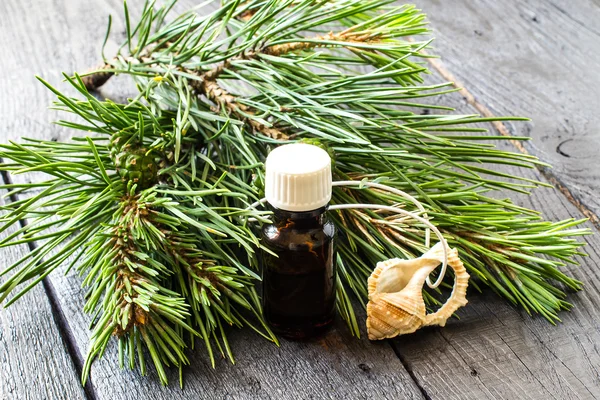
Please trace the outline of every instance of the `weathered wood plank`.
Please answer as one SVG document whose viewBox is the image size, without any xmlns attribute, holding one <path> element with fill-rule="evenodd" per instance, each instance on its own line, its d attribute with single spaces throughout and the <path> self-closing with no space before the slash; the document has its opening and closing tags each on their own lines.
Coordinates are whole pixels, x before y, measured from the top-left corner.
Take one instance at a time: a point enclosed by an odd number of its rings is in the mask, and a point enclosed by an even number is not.
<svg viewBox="0 0 600 400">
<path fill-rule="evenodd" d="M 84 393 L 66 347 L 62 340 L 57 322 L 52 313 L 52 308 L 43 286 L 35 288 L 19 302 L 6 309 L 0 310 L 0 399 L 38 399 L 55 398 L 84 399 Z M 26 246 L 2 249 L 0 260 L 0 271 L 8 267 L 30 250 Z M 13 229 L 1 234 L 0 238 L 4 238 L 15 230 Z M 0 206 L 4 205 L 4 199 L 0 198 Z M 0 195 L 5 195 L 6 191 L 0 191 Z"/>
<path fill-rule="evenodd" d="M 560 314 L 564 322 L 554 327 L 540 317 L 530 317 L 525 312 L 516 310 L 492 294 L 478 295 L 471 290 L 469 294 L 470 304 L 459 312 L 460 320 L 452 320 L 445 328 L 425 330 L 418 334 L 401 338 L 395 341 L 399 353 L 420 384 L 430 396 L 438 398 L 530 398 L 539 399 L 554 398 L 565 399 L 598 398 L 600 394 L 600 354 L 596 345 L 600 339 L 600 329 L 597 305 L 600 300 L 600 276 L 595 266 L 600 258 L 598 250 L 600 243 L 597 237 L 588 238 L 590 258 L 583 261 L 581 268 L 572 268 L 572 274 L 585 283 L 585 292 L 570 295 L 569 300 L 575 304 L 574 310 Z M 531 199 L 519 201 L 519 204 L 544 209 L 546 217 L 555 219 L 578 215 L 577 210 L 557 193 L 546 192 L 534 195 Z"/>
<path fill-rule="evenodd" d="M 595 46 L 599 42 L 572 26 L 557 28 L 556 16 L 546 19 L 545 33 L 540 33 L 540 14 L 527 14 L 523 10 L 556 8 L 556 4 L 533 2 L 453 2 L 452 7 L 437 1 L 421 3 L 433 22 L 436 52 L 444 57 L 441 71 L 446 77 L 456 75 L 478 102 L 497 113 L 533 116 L 532 124 L 508 125 L 509 131 L 519 135 L 530 133 L 535 140 L 525 145 L 527 150 L 557 165 L 555 175 L 589 205 L 589 194 L 598 192 L 598 181 L 593 179 L 591 168 L 586 168 L 587 156 L 566 159 L 554 149 L 563 139 L 563 115 L 574 114 L 577 128 L 569 132 L 580 154 L 589 152 L 598 141 L 588 129 L 596 116 L 585 112 L 599 101 L 591 95 L 599 81 L 594 73 L 597 57 L 569 59 L 569 66 L 580 63 L 576 76 L 565 72 L 567 63 L 548 62 L 565 53 L 579 54 L 584 49 Z M 600 395 L 598 340 L 600 329 L 596 310 L 599 299 L 599 275 L 595 267 L 599 259 L 599 239 L 588 238 L 590 258 L 582 260 L 582 268 L 571 268 L 573 275 L 585 282 L 586 291 L 570 297 L 576 307 L 571 313 L 562 313 L 563 323 L 554 328 L 540 318 L 530 318 L 524 312 L 515 310 L 491 294 L 471 297 L 471 304 L 460 313 L 461 321 L 453 321 L 444 329 L 434 329 L 396 341 L 399 353 L 422 387 L 431 397 L 458 398 L 596 398 Z M 536 191 L 532 197 L 513 196 L 520 204 L 544 211 L 546 218 L 557 219 L 581 216 L 580 212 L 561 194 L 544 189 Z M 597 21 L 598 3 L 579 1 L 570 4 L 570 12 L 578 13 L 576 24 L 585 27 L 584 21 Z M 473 113 L 472 99 L 455 95 L 452 101 L 459 111 Z M 579 40 L 568 48 L 552 53 L 558 42 L 574 40 L 575 36 Z M 556 32 L 551 39 L 539 39 L 553 28 Z M 545 180 L 539 173 L 533 172 L 527 176 Z M 578 178 L 583 180 L 580 187 L 572 187 Z M 423 356 L 423 346 L 429 346 L 431 351 Z M 550 95 L 553 88 L 559 96 Z M 569 96 L 560 96 L 563 89 Z"/>
<path fill-rule="evenodd" d="M 490 292 L 480 296 L 473 290 L 469 291 L 469 305 L 458 312 L 461 320 L 451 320 L 444 329 L 427 329 L 415 334 L 399 338 L 393 342 L 398 353 L 426 393 L 433 398 L 455 399 L 468 398 L 486 399 L 510 398 L 545 399 L 551 398 L 568 399 L 598 398 L 600 394 L 600 353 L 596 345 L 600 339 L 600 320 L 597 309 L 600 299 L 600 275 L 595 267 L 600 260 L 600 239 L 597 235 L 587 238 L 589 257 L 580 261 L 583 266 L 567 268 L 573 275 L 585 283 L 585 291 L 571 295 L 569 299 L 575 306 L 572 312 L 561 313 L 564 322 L 555 327 L 539 316 L 531 318 L 523 311 L 515 309 Z M 547 219 L 581 218 L 581 213 L 557 190 L 544 188 L 536 190 L 529 196 L 505 192 L 518 204 L 542 211 Z M 458 113 L 471 114 L 477 111 L 458 93 L 443 97 L 439 102 L 456 108 Z M 544 181 L 538 170 L 527 170 L 498 166 L 497 170 Z M 515 147 L 507 141 L 498 143 L 498 147 L 504 150 L 516 151 Z M 431 82 L 441 82 L 442 76 L 431 76 Z M 513 130 L 520 128 L 519 124 L 510 125 Z M 492 130 L 494 126 L 484 126 Z"/>
<path fill-rule="evenodd" d="M 597 72 L 600 66 L 600 4 L 593 0 L 558 1 L 528 0 L 495 1 L 491 0 L 445 2 L 440 0 L 416 1 L 429 16 L 436 36 L 435 52 L 443 57 L 443 64 L 474 96 L 476 101 L 484 105 L 498 115 L 524 115 L 532 118 L 532 122 L 514 127 L 512 134 L 530 136 L 536 140 L 524 146 L 528 151 L 553 165 L 553 169 L 544 173 L 554 178 L 580 202 L 595 214 L 600 215 L 600 202 L 597 195 L 600 182 L 600 169 L 591 167 L 600 149 L 600 115 L 597 111 L 600 107 L 600 76 Z M 600 226 L 596 216 L 596 226 Z"/>
<path fill-rule="evenodd" d="M 319 341 L 301 343 L 283 342 L 280 349 L 247 330 L 231 332 L 230 341 L 238 363 L 234 367 L 224 360 L 219 361 L 216 370 L 211 369 L 206 355 L 199 349 L 191 355 L 192 365 L 185 370 L 185 391 L 177 387 L 177 371 L 170 371 L 172 387 L 162 388 L 154 372 L 147 378 L 140 378 L 138 373 L 118 370 L 115 345 L 107 350 L 106 358 L 95 363 L 92 374 L 92 397 L 99 399 L 178 398 L 382 398 L 422 398 L 422 394 L 390 347 L 384 343 L 370 345 L 367 340 L 357 341 L 349 336 L 343 324 L 339 321 L 337 328 Z M 4 118 L 0 122 L 1 140 L 18 139 L 23 135 L 38 138 L 65 140 L 73 133 L 48 124 L 58 116 L 45 108 L 54 97 L 32 78 L 36 72 L 54 84 L 60 85 L 60 71 L 85 70 L 98 62 L 107 9 L 116 8 L 121 1 L 116 0 L 85 3 L 55 0 L 50 3 L 43 0 L 0 3 L 0 14 L 12 23 L 1 27 L 4 56 L 1 62 L 6 84 Z M 48 278 L 55 288 L 56 300 L 64 314 L 76 348 L 74 357 L 79 360 L 86 354 L 89 318 L 81 312 L 84 301 L 79 278 L 73 274 L 64 278 L 59 270 Z M 116 31 L 122 30 L 121 15 L 114 12 Z M 28 365 L 25 374 L 34 374 L 33 369 L 42 367 Z M 106 90 L 119 89 L 116 80 Z M 15 175 L 15 180 L 32 178 Z M 25 13 L 33 8 L 41 12 Z"/>
<path fill-rule="evenodd" d="M 570 2 L 570 12 L 577 14 L 575 25 L 568 21 L 557 26 L 561 16 L 555 15 L 556 4 L 537 2 L 502 3 L 482 2 L 455 2 L 451 8 L 435 1 L 421 4 L 429 12 L 437 38 L 436 52 L 444 56 L 445 71 L 458 77 L 475 99 L 496 112 L 532 116 L 534 122 L 524 125 L 508 125 L 509 130 L 520 135 L 530 133 L 535 140 L 525 147 L 530 152 L 557 165 L 553 174 L 590 206 L 590 194 L 598 191 L 599 186 L 586 154 L 598 143 L 598 136 L 588 130 L 597 116 L 586 111 L 597 108 L 598 100 L 592 94 L 599 81 L 594 71 L 598 60 L 595 53 L 591 58 L 583 57 L 599 41 L 590 37 L 582 21 L 597 21 L 598 4 L 584 1 Z M 586 283 L 586 291 L 571 297 L 576 307 L 572 312 L 563 314 L 563 324 L 553 328 L 539 318 L 533 319 L 487 296 L 465 310 L 461 322 L 454 321 L 446 330 L 430 332 L 427 336 L 410 338 L 404 345 L 408 352 L 416 354 L 424 343 L 439 343 L 439 347 L 430 355 L 433 360 L 444 356 L 445 341 L 448 336 L 463 354 L 463 368 L 455 368 L 452 377 L 458 386 L 470 383 L 479 397 L 512 397 L 506 387 L 518 392 L 525 387 L 526 396 L 537 398 L 597 398 L 600 390 L 597 343 L 599 336 L 598 316 L 596 310 L 599 299 L 599 277 L 595 267 L 599 259 L 597 238 L 589 238 L 586 250 L 591 254 L 573 274 Z M 547 218 L 557 219 L 580 215 L 564 196 L 541 189 L 529 198 L 519 197 L 520 204 L 542 210 Z M 565 137 L 562 118 L 570 118 L 577 127 L 569 131 L 579 155 L 568 158 L 554 150 Z M 510 365 L 516 374 L 499 374 L 495 367 L 512 358 Z M 456 96 L 455 104 L 467 113 L 474 109 L 467 106 L 468 99 Z M 560 54 L 570 54 L 569 63 L 553 62 Z M 566 73 L 566 63 L 572 68 L 578 63 L 577 74 Z M 428 393 L 435 393 L 434 387 L 420 381 Z M 525 13 L 532 8 L 543 11 L 542 15 Z M 570 41 L 579 38 L 568 47 L 556 43 Z M 410 367 L 415 358 L 408 356 L 404 359 Z M 463 323 L 474 324 L 474 329 L 463 329 Z M 478 335 L 482 329 L 482 339 L 475 340 L 471 331 Z M 550 40 L 548 31 L 557 31 Z M 551 89 L 556 89 L 557 96 L 551 96 Z M 460 391 L 449 397 L 460 397 Z M 542 178 L 537 173 L 530 177 Z M 532 382 L 533 376 L 539 383 Z"/>
</svg>

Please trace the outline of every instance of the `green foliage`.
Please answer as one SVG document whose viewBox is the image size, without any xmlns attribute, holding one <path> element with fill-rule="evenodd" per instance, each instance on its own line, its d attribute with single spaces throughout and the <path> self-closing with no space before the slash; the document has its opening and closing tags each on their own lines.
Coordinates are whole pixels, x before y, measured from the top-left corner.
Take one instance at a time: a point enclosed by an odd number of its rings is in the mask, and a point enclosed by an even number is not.
<svg viewBox="0 0 600 400">
<path fill-rule="evenodd" d="M 474 115 L 453 115 L 450 107 L 422 103 L 453 91 L 451 84 L 427 85 L 422 76 L 428 72 L 422 52 L 431 42 L 408 39 L 427 32 L 423 14 L 412 6 L 392 6 L 392 1 L 237 0 L 208 13 L 202 6 L 163 24 L 171 4 L 159 9 L 147 2 L 137 24 L 132 24 L 126 8 L 127 39 L 119 53 L 91 76 L 64 76 L 79 96 L 68 96 L 42 81 L 57 97 L 55 108 L 79 116 L 80 122 L 61 121 L 57 124 L 86 133 L 66 143 L 27 139 L 20 143 L 0 144 L 1 169 L 12 174 L 42 172 L 49 177 L 44 181 L 3 185 L 11 194 L 24 196 L 4 207 L 0 232 L 26 219 L 29 223 L 0 242 L 2 247 L 35 241 L 39 246 L 0 274 L 10 275 L 0 287 L 1 300 L 15 301 L 60 265 L 76 266 L 88 291 L 85 311 L 92 315 L 93 331 L 83 379 L 87 379 L 93 359 L 102 355 L 112 335 L 118 338 L 121 365 L 144 368 L 149 353 L 163 383 L 167 383 L 164 366 L 188 364 L 184 350 L 200 338 L 214 364 L 214 348 L 233 360 L 226 337 L 227 325 L 249 326 L 269 340 L 277 342 L 262 318 L 257 290 L 257 254 L 261 247 L 250 218 L 265 222 L 268 214 L 248 207 L 263 196 L 263 159 L 278 143 L 300 140 L 319 144 L 335 156 L 334 178 L 378 181 L 412 194 L 426 206 L 427 212 L 452 246 L 457 247 L 476 288 L 486 286 L 530 313 L 538 313 L 554 323 L 560 310 L 569 308 L 564 289 L 580 290 L 582 284 L 560 271 L 578 252 L 580 244 L 572 237 L 589 234 L 587 229 L 574 228 L 583 221 L 544 222 L 538 213 L 492 195 L 496 190 L 527 192 L 543 183 L 497 171 L 499 164 L 531 169 L 542 162 L 531 156 L 498 150 L 488 141 L 504 139 L 488 135 L 476 124 L 490 120 Z M 338 309 L 354 334 L 359 335 L 353 304 L 366 302 L 366 280 L 377 261 L 392 257 L 414 257 L 424 252 L 424 228 L 420 223 L 370 210 L 345 210 L 332 214 L 340 231 Z M 140 93 L 125 104 L 99 100 L 89 93 L 116 73 L 134 79 Z M 401 197 L 375 190 L 335 188 L 333 203 L 395 204 L 413 211 L 414 206 Z M 438 292 L 425 293 L 430 305 L 438 304 Z"/>
</svg>

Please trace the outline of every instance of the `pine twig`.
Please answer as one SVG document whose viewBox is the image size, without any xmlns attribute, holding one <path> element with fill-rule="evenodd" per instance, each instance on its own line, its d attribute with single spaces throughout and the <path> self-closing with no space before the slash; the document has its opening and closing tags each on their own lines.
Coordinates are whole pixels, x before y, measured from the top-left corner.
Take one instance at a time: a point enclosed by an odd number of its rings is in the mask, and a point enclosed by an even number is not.
<svg viewBox="0 0 600 400">
<path fill-rule="evenodd" d="M 220 86 L 216 80 L 204 79 L 198 84 L 192 82 L 192 87 L 196 88 L 200 88 L 200 92 L 204 93 L 209 99 L 218 105 L 223 106 L 232 114 L 241 119 L 246 121 L 255 131 L 259 132 L 265 136 L 277 140 L 281 140 L 285 141 L 289 140 L 293 137 L 286 134 L 276 128 L 269 127 L 258 121 L 252 118 L 248 118 L 248 116 L 253 116 L 254 112 L 251 108 L 239 102 L 236 96 L 232 95 Z"/>
<path fill-rule="evenodd" d="M 198 81 L 192 81 L 191 86 L 200 94 L 206 95 L 208 99 L 221 107 L 225 107 L 228 112 L 247 122 L 253 129 L 267 137 L 277 140 L 285 141 L 293 139 L 293 135 L 289 135 L 276 128 L 267 126 L 263 123 L 252 118 L 255 113 L 250 107 L 239 102 L 238 98 L 220 86 L 217 80 L 220 75 L 236 61 L 257 59 L 262 54 L 273 56 L 281 56 L 292 52 L 303 51 L 319 47 L 333 46 L 332 42 L 342 43 L 344 47 L 352 47 L 352 44 L 369 43 L 377 40 L 377 35 L 366 33 L 353 33 L 354 28 L 350 28 L 338 33 L 329 32 L 325 35 L 318 35 L 312 38 L 298 39 L 293 42 L 266 46 L 263 50 L 249 52 L 225 61 L 210 70 L 200 74 Z M 91 91 L 96 90 L 110 79 L 114 72 L 100 71 L 82 77 L 85 88 Z M 112 68 L 110 64 L 106 64 L 99 68 L 103 70 Z M 141 53 L 151 55 L 154 50 L 147 49 Z M 198 75 L 197 71 L 185 70 L 188 74 Z M 149 61 L 148 56 L 144 55 L 144 61 Z"/>
</svg>

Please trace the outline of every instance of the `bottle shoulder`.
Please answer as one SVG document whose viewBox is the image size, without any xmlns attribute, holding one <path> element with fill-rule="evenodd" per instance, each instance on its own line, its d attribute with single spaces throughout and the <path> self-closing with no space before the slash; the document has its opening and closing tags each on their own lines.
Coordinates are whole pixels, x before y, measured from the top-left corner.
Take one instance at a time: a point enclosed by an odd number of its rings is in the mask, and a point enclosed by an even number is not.
<svg viewBox="0 0 600 400">
<path fill-rule="evenodd" d="M 261 229 L 261 235 L 263 240 L 274 245 L 280 245 L 286 247 L 297 244 L 303 244 L 310 242 L 316 244 L 333 240 L 336 234 L 336 229 L 334 224 L 329 218 L 324 217 L 319 224 L 315 224 L 305 225 L 297 223 L 293 220 L 281 221 L 276 221 L 278 223 L 264 224 Z"/>
</svg>

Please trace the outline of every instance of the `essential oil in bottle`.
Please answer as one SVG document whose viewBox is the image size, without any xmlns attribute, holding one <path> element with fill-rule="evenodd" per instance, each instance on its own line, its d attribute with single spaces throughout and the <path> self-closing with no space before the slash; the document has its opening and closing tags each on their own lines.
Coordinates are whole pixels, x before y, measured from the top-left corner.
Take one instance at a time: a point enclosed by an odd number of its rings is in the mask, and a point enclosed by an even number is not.
<svg viewBox="0 0 600 400">
<path fill-rule="evenodd" d="M 271 152 L 266 161 L 265 193 L 269 208 L 273 211 L 272 224 L 263 225 L 261 233 L 263 244 L 276 255 L 262 252 L 263 306 L 265 318 L 275 332 L 290 339 L 304 339 L 319 335 L 327 330 L 333 322 L 335 314 L 336 280 L 334 245 L 335 227 L 327 216 L 327 207 L 331 198 L 332 188 L 331 160 L 327 152 L 316 146 L 305 144 L 292 144 L 279 147 Z"/>
</svg>

